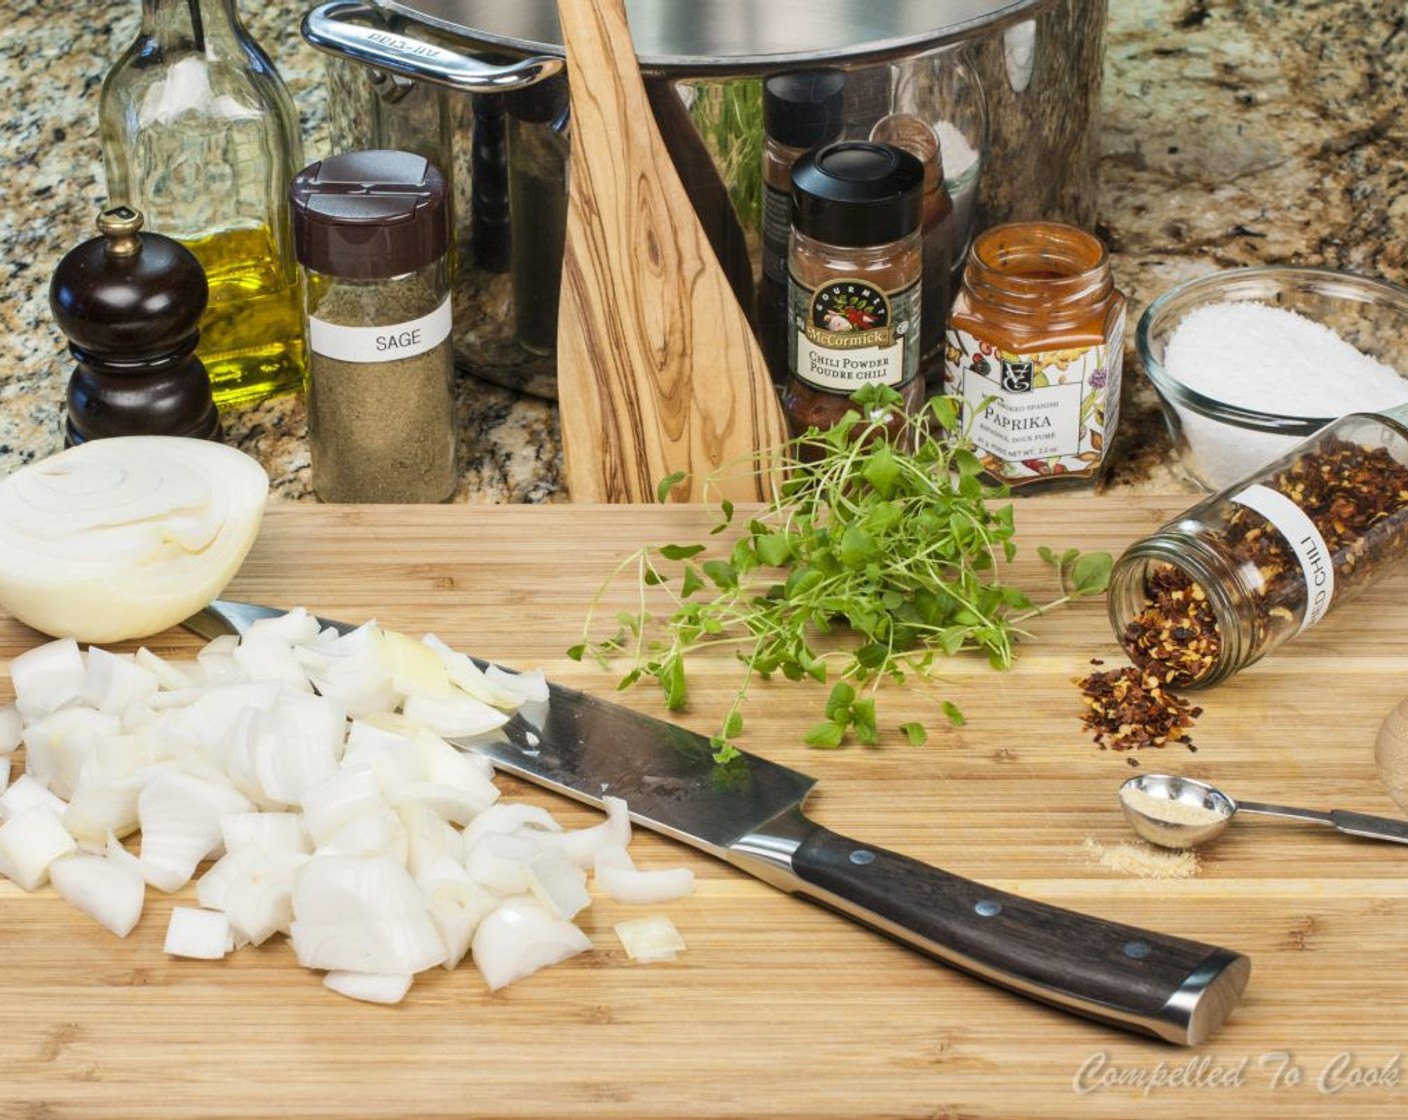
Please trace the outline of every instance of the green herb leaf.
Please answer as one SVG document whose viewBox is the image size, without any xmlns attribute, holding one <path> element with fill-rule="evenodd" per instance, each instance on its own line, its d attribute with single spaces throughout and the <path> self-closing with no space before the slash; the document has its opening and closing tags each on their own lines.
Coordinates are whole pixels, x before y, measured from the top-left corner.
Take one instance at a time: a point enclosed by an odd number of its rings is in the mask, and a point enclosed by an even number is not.
<svg viewBox="0 0 1408 1120">
<path fill-rule="evenodd" d="M 825 714 L 829 720 L 835 720 L 847 713 L 855 700 L 856 694 L 854 688 L 844 680 L 833 686 L 825 706 Z"/>
<path fill-rule="evenodd" d="M 1113 565 L 1113 558 L 1109 553 L 1103 552 L 1081 554 L 1072 561 L 1070 572 L 1073 594 L 1083 596 L 1102 594 L 1107 589 Z"/>
<path fill-rule="evenodd" d="M 966 718 L 958 707 L 950 701 L 942 701 L 941 709 L 952 725 L 956 727 L 962 727 L 967 723 Z"/>
<path fill-rule="evenodd" d="M 658 551 L 664 559 L 676 562 L 692 558 L 705 550 L 705 545 L 697 544 L 685 546 L 673 544 L 669 544 L 661 547 Z"/>
<path fill-rule="evenodd" d="M 811 746 L 827 749 L 833 749 L 841 746 L 846 728 L 846 724 L 828 721 L 814 725 L 804 736 L 804 742 Z"/>
<path fill-rule="evenodd" d="M 905 736 L 911 746 L 922 746 L 927 740 L 927 731 L 921 723 L 915 722 L 907 722 L 900 725 L 900 730 Z"/>
<path fill-rule="evenodd" d="M 704 574 L 721 590 L 730 590 L 738 587 L 738 573 L 730 563 L 715 559 L 706 561 L 702 566 Z"/>
<path fill-rule="evenodd" d="M 661 479 L 657 487 L 657 501 L 664 504 L 673 488 L 688 477 L 687 472 L 677 471 Z"/>
<path fill-rule="evenodd" d="M 569 648 L 566 652 L 568 657 L 573 661 L 580 662 L 584 657 L 587 648 L 585 643 L 580 643 Z"/>
</svg>

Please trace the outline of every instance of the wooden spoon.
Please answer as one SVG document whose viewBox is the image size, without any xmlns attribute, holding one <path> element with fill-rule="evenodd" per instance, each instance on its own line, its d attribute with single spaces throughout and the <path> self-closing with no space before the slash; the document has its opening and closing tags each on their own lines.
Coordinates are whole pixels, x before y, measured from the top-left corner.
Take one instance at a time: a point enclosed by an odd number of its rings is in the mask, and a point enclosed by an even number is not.
<svg viewBox="0 0 1408 1120">
<path fill-rule="evenodd" d="M 671 494 L 684 501 L 703 499 L 705 477 L 725 467 L 709 487 L 709 496 L 745 501 L 771 497 L 772 472 L 747 461 L 751 455 L 779 448 L 786 437 L 785 421 L 758 344 L 698 221 L 656 126 L 637 63 L 622 0 L 558 0 L 567 57 L 572 118 L 567 225 L 558 331 L 558 387 L 566 477 L 574 502 L 655 502 L 660 481 L 679 471 L 689 475 Z"/>
</svg>

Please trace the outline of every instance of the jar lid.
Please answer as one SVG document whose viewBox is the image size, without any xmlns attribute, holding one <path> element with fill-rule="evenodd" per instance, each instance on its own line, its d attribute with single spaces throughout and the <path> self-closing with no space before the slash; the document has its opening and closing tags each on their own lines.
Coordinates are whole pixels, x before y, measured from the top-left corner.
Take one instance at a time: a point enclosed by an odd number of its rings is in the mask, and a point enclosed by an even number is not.
<svg viewBox="0 0 1408 1120">
<path fill-rule="evenodd" d="M 861 247 L 890 243 L 917 232 L 920 226 L 924 169 L 920 160 L 908 152 L 890 145 L 863 141 L 840 141 L 809 152 L 798 160 L 792 171 L 792 223 L 798 231 L 818 241 L 839 246 Z"/>
<path fill-rule="evenodd" d="M 806 149 L 839 137 L 843 124 L 844 94 L 846 78 L 842 71 L 831 69 L 816 69 L 780 74 L 768 78 L 764 84 L 763 109 L 764 130 L 768 136 L 789 147 Z"/>
<path fill-rule="evenodd" d="M 295 177 L 290 189 L 295 248 L 299 262 L 314 271 L 346 279 L 384 279 L 413 272 L 438 260 L 447 252 L 450 240 L 446 184 L 441 172 L 425 158 L 411 153 L 389 150 L 371 150 L 340 154 L 311 164 Z"/>
</svg>

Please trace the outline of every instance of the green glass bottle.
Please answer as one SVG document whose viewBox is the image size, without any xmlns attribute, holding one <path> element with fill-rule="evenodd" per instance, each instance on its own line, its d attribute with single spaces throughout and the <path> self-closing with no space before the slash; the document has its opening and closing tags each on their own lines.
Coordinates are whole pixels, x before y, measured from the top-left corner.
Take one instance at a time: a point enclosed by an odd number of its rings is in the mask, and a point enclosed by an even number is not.
<svg viewBox="0 0 1408 1120">
<path fill-rule="evenodd" d="M 269 58 L 242 25 L 234 0 L 142 0 L 141 33 L 106 77 L 100 103 L 102 142 L 110 205 L 128 205 L 146 215 L 147 228 L 178 240 L 193 252 L 206 271 L 210 294 L 197 352 L 209 374 L 217 403 L 225 408 L 302 388 L 305 369 L 300 297 L 292 247 L 287 189 L 304 160 L 297 113 L 286 86 Z"/>
</svg>

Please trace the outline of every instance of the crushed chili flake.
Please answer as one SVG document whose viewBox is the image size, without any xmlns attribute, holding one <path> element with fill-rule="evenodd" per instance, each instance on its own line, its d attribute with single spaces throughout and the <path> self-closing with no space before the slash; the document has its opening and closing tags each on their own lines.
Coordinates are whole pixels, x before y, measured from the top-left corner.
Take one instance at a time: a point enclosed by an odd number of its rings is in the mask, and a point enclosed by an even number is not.
<svg viewBox="0 0 1408 1120">
<path fill-rule="evenodd" d="M 1133 666 L 1093 673 L 1076 681 L 1082 693 L 1086 709 L 1082 716 L 1082 725 L 1091 732 L 1100 748 L 1118 751 L 1164 746 L 1171 742 L 1187 742 L 1186 734 L 1203 710 L 1166 690 L 1158 676 L 1144 673 Z"/>
<path fill-rule="evenodd" d="M 1209 671 L 1215 663 L 1221 644 L 1215 616 L 1203 589 L 1182 570 L 1171 565 L 1158 565 L 1151 573 L 1146 585 L 1146 603 L 1143 610 L 1130 621 L 1123 635 L 1125 648 L 1132 661 L 1145 673 L 1156 675 L 1164 685 L 1175 686 L 1192 683 Z"/>
</svg>

